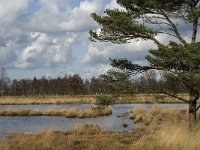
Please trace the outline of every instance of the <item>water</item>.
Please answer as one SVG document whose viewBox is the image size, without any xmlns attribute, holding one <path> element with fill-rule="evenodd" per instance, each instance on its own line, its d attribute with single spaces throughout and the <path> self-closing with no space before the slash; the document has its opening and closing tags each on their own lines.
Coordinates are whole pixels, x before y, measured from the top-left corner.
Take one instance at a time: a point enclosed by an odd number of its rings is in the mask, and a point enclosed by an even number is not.
<svg viewBox="0 0 200 150">
<path fill-rule="evenodd" d="M 66 131 L 74 129 L 81 126 L 85 124 L 97 124 L 104 130 L 108 130 L 120 132 L 133 130 L 135 126 L 133 120 L 130 119 L 130 114 L 128 113 L 131 109 L 136 108 L 146 108 L 147 110 L 151 110 L 154 105 L 152 104 L 118 104 L 113 107 L 113 114 L 109 116 L 100 117 L 94 118 L 87 118 L 83 119 L 75 118 L 56 117 L 40 116 L 34 117 L 36 116 L 26 117 L 0 117 L 0 137 L 7 137 L 13 134 L 13 133 L 17 133 L 21 132 L 26 133 L 44 132 L 49 130 L 58 131 Z M 0 110 L 8 109 L 12 109 L 16 110 L 21 109 L 25 109 L 40 110 L 44 111 L 54 109 L 60 109 L 67 108 L 65 109 L 74 108 L 80 108 L 85 110 L 89 108 L 91 106 L 88 104 L 66 104 L 62 105 L 0 105 Z M 159 107 L 170 108 L 186 108 L 187 105 L 183 104 L 158 104 Z M 126 128 L 123 127 L 123 124 L 128 124 L 128 127 Z"/>
</svg>

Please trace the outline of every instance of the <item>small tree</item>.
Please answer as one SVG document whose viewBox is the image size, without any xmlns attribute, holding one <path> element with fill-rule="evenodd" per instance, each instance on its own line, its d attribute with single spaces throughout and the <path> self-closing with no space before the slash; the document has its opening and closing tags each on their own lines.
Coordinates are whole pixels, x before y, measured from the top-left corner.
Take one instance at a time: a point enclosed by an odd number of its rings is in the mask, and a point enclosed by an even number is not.
<svg viewBox="0 0 200 150">
<path fill-rule="evenodd" d="M 134 89 L 133 83 L 131 81 L 129 74 L 128 74 L 125 72 L 113 70 L 108 70 L 106 74 L 102 74 L 101 73 L 100 78 L 107 83 L 108 89 L 111 93 L 116 95 L 123 94 L 133 94 L 135 92 Z"/>
<path fill-rule="evenodd" d="M 115 96 L 98 95 L 100 96 L 96 96 L 96 100 L 95 104 L 97 107 L 96 108 L 100 109 L 104 109 L 112 105 L 114 105 L 118 97 L 114 95 Z"/>
<path fill-rule="evenodd" d="M 134 64 L 126 59 L 112 59 L 112 66 L 122 69 L 126 69 L 131 75 L 134 75 L 152 69 L 166 71 L 172 79 L 183 85 L 187 88 L 190 98 L 186 100 L 182 97 L 177 96 L 177 94 L 166 91 L 161 91 L 168 95 L 176 98 L 189 104 L 189 118 L 190 126 L 196 123 L 196 112 L 200 106 L 197 106 L 197 101 L 199 97 L 200 73 L 200 46 L 197 40 L 197 30 L 199 25 L 200 9 L 200 4 L 199 0 L 117 0 L 117 3 L 124 9 L 107 9 L 105 12 L 106 16 L 100 16 L 95 13 L 91 14 L 94 20 L 101 25 L 101 31 L 90 31 L 91 39 L 94 41 L 100 41 L 118 43 L 118 44 L 132 42 L 133 39 L 140 40 L 149 40 L 154 42 L 158 48 L 154 50 L 149 51 L 150 55 L 147 55 L 146 58 L 149 64 L 145 66 L 142 66 L 138 64 Z M 191 41 L 185 39 L 180 29 L 183 25 L 187 25 L 191 32 L 191 37 L 188 37 Z M 167 35 L 172 37 L 173 41 L 168 44 L 162 43 L 157 37 L 157 35 Z"/>
</svg>

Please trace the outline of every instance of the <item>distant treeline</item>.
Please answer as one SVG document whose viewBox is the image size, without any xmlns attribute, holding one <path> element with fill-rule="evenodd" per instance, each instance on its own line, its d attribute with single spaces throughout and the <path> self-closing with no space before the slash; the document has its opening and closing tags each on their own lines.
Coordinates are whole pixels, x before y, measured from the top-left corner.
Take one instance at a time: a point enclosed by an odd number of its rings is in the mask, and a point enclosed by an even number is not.
<svg viewBox="0 0 200 150">
<path fill-rule="evenodd" d="M 105 78 L 100 77 L 96 78 L 94 77 L 89 80 L 81 78 L 81 76 L 77 74 L 71 75 L 65 75 L 64 77 L 50 78 L 43 77 L 39 79 L 35 77 L 32 79 L 10 80 L 5 70 L 6 69 L 1 69 L 0 80 L 0 96 L 34 96 L 57 95 L 82 95 L 105 94 L 114 94 L 112 93 L 120 94 L 124 94 L 147 93 L 154 93 L 163 89 L 174 92 L 175 88 L 177 92 L 184 92 L 184 88 L 180 84 L 176 84 L 176 82 L 172 82 L 169 84 L 164 84 L 169 81 L 158 79 L 156 73 L 154 72 L 147 73 L 140 77 L 136 79 L 131 79 L 129 76 L 119 80 L 105 80 Z"/>
<path fill-rule="evenodd" d="M 75 95 L 103 93 L 108 92 L 107 87 L 104 82 L 97 78 L 93 78 L 89 81 L 90 80 L 84 80 L 77 74 L 73 74 L 75 75 L 67 75 L 64 77 L 50 78 L 43 77 L 39 79 L 38 80 L 35 76 L 34 79 L 25 79 L 17 80 L 15 79 L 11 81 L 9 80 L 4 81 L 0 80 L 0 89 L 1 95 L 8 96 L 30 96 L 51 95 Z"/>
</svg>

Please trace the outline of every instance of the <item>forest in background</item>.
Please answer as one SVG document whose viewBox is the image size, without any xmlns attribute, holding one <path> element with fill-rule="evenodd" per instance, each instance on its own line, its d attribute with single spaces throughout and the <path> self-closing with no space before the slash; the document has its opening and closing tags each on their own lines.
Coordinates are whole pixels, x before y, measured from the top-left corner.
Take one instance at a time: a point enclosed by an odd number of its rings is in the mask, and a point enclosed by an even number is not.
<svg viewBox="0 0 200 150">
<path fill-rule="evenodd" d="M 33 79 L 22 79 L 18 80 L 16 79 L 10 80 L 5 68 L 1 68 L 0 77 L 0 96 L 40 96 L 63 95 L 85 95 L 108 94 L 128 94 L 133 95 L 131 94 L 148 93 L 155 93 L 163 91 L 171 91 L 179 93 L 183 93 L 187 91 L 179 84 L 175 82 L 170 81 L 170 84 L 166 84 L 167 80 L 163 78 L 158 78 L 158 73 L 151 71 L 144 73 L 141 77 L 132 78 L 126 74 L 121 72 L 121 73 L 113 71 L 108 71 L 107 74 L 101 75 L 98 77 L 94 77 L 90 79 L 83 79 L 79 74 L 67 75 L 63 77 L 55 77 L 57 78 L 47 77 L 38 78 L 34 77 Z"/>
</svg>

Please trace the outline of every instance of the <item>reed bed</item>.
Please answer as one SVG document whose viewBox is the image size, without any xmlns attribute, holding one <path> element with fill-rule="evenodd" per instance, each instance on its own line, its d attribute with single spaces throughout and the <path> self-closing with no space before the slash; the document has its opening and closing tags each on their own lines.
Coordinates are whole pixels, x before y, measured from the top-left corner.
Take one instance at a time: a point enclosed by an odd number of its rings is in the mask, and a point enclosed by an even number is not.
<svg viewBox="0 0 200 150">
<path fill-rule="evenodd" d="M 69 118 L 91 118 L 101 116 L 106 116 L 112 114 L 112 110 L 109 106 L 109 108 L 101 109 L 93 109 L 91 108 L 87 110 L 84 110 L 76 108 L 67 109 L 55 110 L 44 111 L 34 110 L 23 109 L 15 110 L 8 109 L 6 110 L 1 110 L 0 112 L 0 116 L 63 116 Z"/>
<path fill-rule="evenodd" d="M 175 98 L 170 97 L 163 94 L 135 94 L 133 95 L 121 95 L 117 101 L 117 103 L 183 103 L 183 102 Z M 189 95 L 187 94 L 178 94 L 178 96 L 186 99 L 189 99 Z"/>
<path fill-rule="evenodd" d="M 85 96 L 37 96 L 33 97 L 17 96 L 10 96 L 0 97 L 0 105 L 25 105 L 30 104 L 34 105 L 41 104 L 76 104 L 89 103 L 93 103 L 95 102 L 95 98 L 96 97 L 87 95 Z"/>
<path fill-rule="evenodd" d="M 0 97 L 0 105 L 17 105 L 36 104 L 80 104 L 84 103 L 89 104 L 94 104 L 96 101 L 96 95 L 81 95 L 79 96 L 32 96 L 34 97 L 28 96 L 30 97 L 22 96 L 5 96 Z M 182 102 L 178 100 L 170 97 L 166 97 L 162 94 L 137 94 L 133 95 L 121 95 L 116 102 L 117 103 L 180 103 Z M 180 97 L 188 98 L 188 95 L 186 94 L 179 94 Z"/>
<path fill-rule="evenodd" d="M 130 111 L 131 115 L 131 117 L 129 118 L 133 119 L 135 123 L 139 123 L 145 125 L 155 125 L 164 123 L 169 122 L 176 123 L 184 123 L 188 122 L 188 113 L 187 109 L 177 109 L 163 108 L 159 108 L 159 107 L 155 105 L 149 113 L 145 108 L 136 108 Z"/>
<path fill-rule="evenodd" d="M 45 150 L 49 149 L 68 150 L 76 150 L 78 149 L 83 150 L 87 149 L 88 150 L 141 150 L 187 150 L 196 150 L 200 148 L 200 144 L 199 140 L 200 136 L 200 128 L 198 127 L 193 130 L 189 130 L 188 128 L 183 125 L 169 124 L 164 124 L 159 128 L 155 127 L 149 127 L 149 126 L 144 129 L 139 128 L 131 132 L 127 132 L 121 133 L 101 130 L 99 126 L 95 125 L 86 125 L 73 131 L 69 132 L 54 132 L 52 131 L 34 134 L 15 134 L 5 141 L 6 140 L 0 140 L 0 149 L 5 150 Z"/>
</svg>

